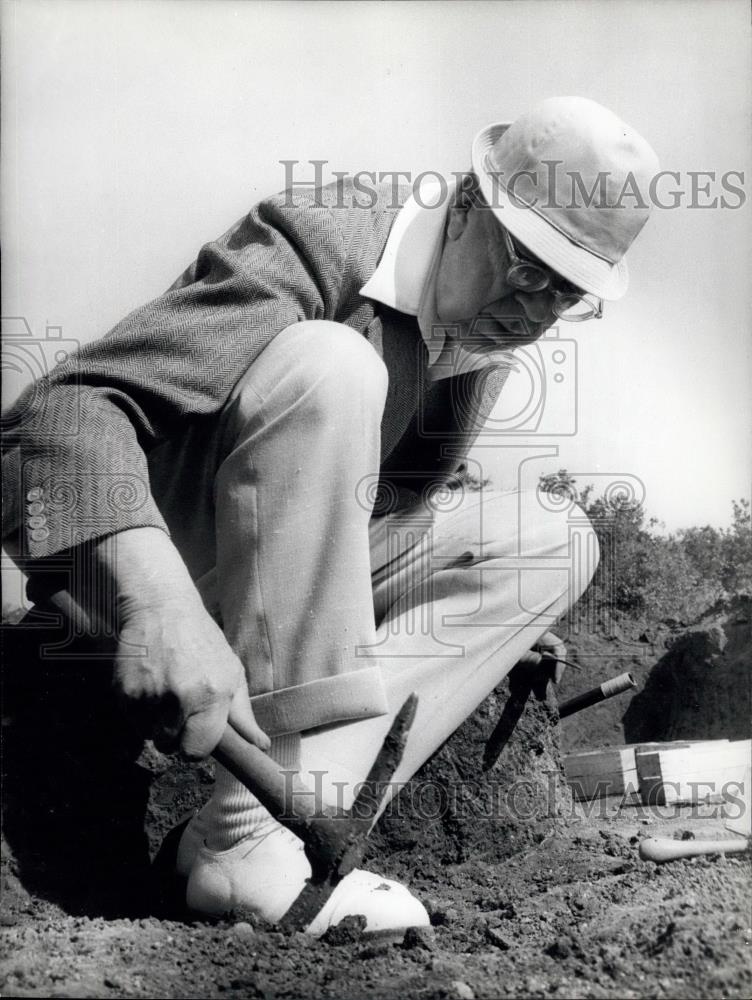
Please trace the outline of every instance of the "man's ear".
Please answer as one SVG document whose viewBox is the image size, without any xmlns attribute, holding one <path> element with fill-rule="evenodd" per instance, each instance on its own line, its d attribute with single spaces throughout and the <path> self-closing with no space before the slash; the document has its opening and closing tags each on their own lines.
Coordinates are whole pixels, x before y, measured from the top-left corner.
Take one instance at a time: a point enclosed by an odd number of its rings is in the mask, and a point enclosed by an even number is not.
<svg viewBox="0 0 752 1000">
<path fill-rule="evenodd" d="M 468 208 L 463 206 L 452 206 L 449 210 L 446 234 L 449 241 L 455 241 L 460 238 L 468 223 Z"/>
</svg>

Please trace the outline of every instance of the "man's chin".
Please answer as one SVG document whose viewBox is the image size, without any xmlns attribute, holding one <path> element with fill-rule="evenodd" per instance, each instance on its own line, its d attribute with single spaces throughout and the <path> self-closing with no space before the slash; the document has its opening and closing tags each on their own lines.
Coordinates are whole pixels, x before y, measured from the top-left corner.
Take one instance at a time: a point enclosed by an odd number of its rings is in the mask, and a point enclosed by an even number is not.
<svg viewBox="0 0 752 1000">
<path fill-rule="evenodd" d="M 521 342 L 534 340 L 544 332 L 546 325 L 532 322 L 522 317 L 499 318 L 489 313 L 481 313 L 469 318 L 460 318 L 453 316 L 449 310 L 450 315 L 442 315 L 437 311 L 436 317 L 441 324 L 457 327 L 454 337 L 476 339 L 489 342 L 500 347 L 513 346 Z M 454 335 L 449 331 L 449 336 Z"/>
<path fill-rule="evenodd" d="M 435 313 L 436 319 L 443 324 L 456 324 L 462 326 L 467 326 L 472 323 L 473 317 L 468 318 L 464 316 L 457 315 L 457 311 L 449 307 L 442 309 L 437 301 Z"/>
<path fill-rule="evenodd" d="M 483 336 L 503 344 L 510 341 L 519 342 L 520 339 L 529 340 L 538 336 L 542 330 L 542 326 L 522 318 L 500 319 L 491 315 L 479 314 L 473 322 L 473 329 Z"/>
</svg>

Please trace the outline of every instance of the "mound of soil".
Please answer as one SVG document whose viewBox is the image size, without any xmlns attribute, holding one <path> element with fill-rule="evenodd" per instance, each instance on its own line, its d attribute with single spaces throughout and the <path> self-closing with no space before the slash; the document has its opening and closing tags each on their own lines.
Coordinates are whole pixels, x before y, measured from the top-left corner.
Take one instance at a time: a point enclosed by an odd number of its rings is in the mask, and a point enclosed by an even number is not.
<svg viewBox="0 0 752 1000">
<path fill-rule="evenodd" d="M 501 859 L 537 842 L 552 833 L 571 800 L 561 769 L 558 722 L 555 695 L 543 684 L 528 693 L 527 674 L 518 667 L 480 706 L 420 770 L 388 808 L 371 837 L 371 854 L 379 862 L 388 857 L 393 865 L 400 861 L 406 870 L 414 870 L 416 863 L 439 864 L 461 863 L 471 858 Z M 494 763 L 484 770 L 484 754 L 493 733 L 508 735 Z M 518 711 L 509 712 L 509 706 L 516 704 Z"/>
<path fill-rule="evenodd" d="M 655 622 L 615 616 L 592 623 L 582 610 L 575 610 L 558 629 L 578 670 L 567 670 L 558 695 L 561 701 L 626 671 L 633 675 L 638 688 L 564 719 L 560 725 L 563 750 L 567 751 L 613 744 L 682 739 L 748 738 L 752 704 L 752 598 L 741 596 L 715 608 L 691 626 L 674 620 Z"/>
<path fill-rule="evenodd" d="M 658 741 L 689 739 L 749 739 L 752 714 L 752 598 L 738 598 L 728 607 L 710 614 L 680 637 L 652 668 L 641 691 L 633 698 L 624 715 L 624 731 L 627 742 Z"/>
<path fill-rule="evenodd" d="M 623 673 L 631 673 L 637 685 L 637 691 L 642 690 L 654 665 L 681 634 L 681 627 L 663 624 L 650 626 L 646 623 L 617 617 L 591 622 L 575 612 L 557 630 L 567 646 L 569 659 L 578 669 L 568 668 L 560 685 L 559 700 L 564 701 Z M 623 716 L 636 692 L 629 691 L 563 719 L 560 724 L 562 747 L 565 752 L 624 743 Z"/>
</svg>

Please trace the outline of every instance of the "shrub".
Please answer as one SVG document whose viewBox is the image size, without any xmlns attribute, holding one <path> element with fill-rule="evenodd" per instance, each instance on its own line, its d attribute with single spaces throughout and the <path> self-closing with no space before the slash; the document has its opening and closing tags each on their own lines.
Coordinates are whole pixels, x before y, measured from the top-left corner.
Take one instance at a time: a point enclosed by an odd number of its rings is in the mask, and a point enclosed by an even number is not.
<svg viewBox="0 0 752 1000">
<path fill-rule="evenodd" d="M 695 619 L 720 599 L 743 593 L 752 594 L 752 523 L 749 500 L 733 501 L 733 525 L 727 529 L 702 526 L 665 534 L 655 517 L 646 522 L 646 514 L 641 502 L 617 492 L 595 496 L 592 484 L 580 489 L 575 478 L 564 469 L 540 477 L 539 490 L 568 498 L 579 503 L 589 516 L 601 544 L 601 562 L 586 598 L 600 611 L 613 610 L 634 616 L 648 614 L 654 619 L 673 618 L 688 621 Z"/>
</svg>

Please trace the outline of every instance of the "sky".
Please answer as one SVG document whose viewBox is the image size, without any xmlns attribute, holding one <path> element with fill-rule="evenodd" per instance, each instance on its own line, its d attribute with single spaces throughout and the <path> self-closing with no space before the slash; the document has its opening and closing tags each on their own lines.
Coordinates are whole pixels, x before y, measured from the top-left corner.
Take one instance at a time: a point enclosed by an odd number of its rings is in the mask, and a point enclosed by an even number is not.
<svg viewBox="0 0 752 1000">
<path fill-rule="evenodd" d="M 261 197 L 285 186 L 284 160 L 300 160 L 298 177 L 312 177 L 311 159 L 327 160 L 325 170 L 455 171 L 469 167 L 471 138 L 487 122 L 511 120 L 548 96 L 577 95 L 593 98 L 617 113 L 652 143 L 664 169 L 680 171 L 678 208 L 657 209 L 628 255 L 632 283 L 624 300 L 608 304 L 603 320 L 558 330 L 559 344 L 546 343 L 514 375 L 496 425 L 527 432 L 485 439 L 473 455 L 495 484 L 506 488 L 562 466 L 600 491 L 622 481 L 669 530 L 700 524 L 728 525 L 732 498 L 750 495 L 752 444 L 750 298 L 750 96 L 752 44 L 748 3 L 734 0 L 523 0 L 519 2 L 237 3 L 220 0 L 3 0 L 2 191 L 4 357 L 30 338 L 28 370 L 49 363 L 59 349 L 103 335 L 127 312 L 166 289 L 206 242 L 223 232 Z M 707 200 L 721 193 L 721 177 L 732 172 L 743 193 L 726 199 L 737 208 L 691 207 L 690 171 L 715 172 Z M 536 385 L 545 418 L 534 432 L 516 416 L 526 411 Z M 6 378 L 6 402 L 18 389 L 17 375 Z"/>
</svg>

